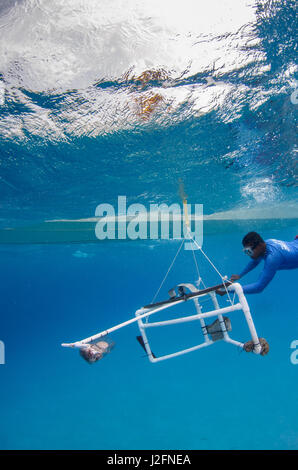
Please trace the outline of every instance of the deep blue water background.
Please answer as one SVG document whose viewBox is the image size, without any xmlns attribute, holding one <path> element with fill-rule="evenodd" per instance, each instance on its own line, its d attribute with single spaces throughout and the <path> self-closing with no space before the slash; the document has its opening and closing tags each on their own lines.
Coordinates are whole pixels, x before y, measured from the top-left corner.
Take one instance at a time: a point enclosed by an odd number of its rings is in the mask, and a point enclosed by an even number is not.
<svg viewBox="0 0 298 470">
<path fill-rule="evenodd" d="M 259 231 L 264 238 L 293 239 L 298 232 L 297 152 L 296 147 L 297 105 L 291 98 L 295 82 L 296 20 L 295 1 L 250 2 L 256 17 L 234 31 L 208 34 L 195 30 L 161 28 L 154 15 L 135 13 L 131 24 L 116 20 L 107 1 L 102 11 L 109 20 L 101 22 L 96 1 L 85 5 L 59 0 L 51 2 L 5 1 L 0 8 L 0 19 L 5 39 L 0 39 L 0 81 L 6 91 L 0 109 L 0 229 L 43 224 L 46 220 L 94 217 L 96 206 L 102 202 L 117 205 L 118 195 L 127 195 L 127 203 L 178 203 L 178 179 L 182 178 L 190 203 L 204 204 L 204 213 L 215 217 L 214 226 L 204 225 L 204 250 L 224 275 L 240 272 L 247 261 L 241 250 L 241 239 L 249 229 Z M 5 364 L 0 366 L 0 449 L 298 449 L 297 401 L 297 366 L 291 362 L 291 342 L 298 339 L 297 304 L 297 271 L 280 272 L 262 294 L 248 296 L 258 334 L 268 340 L 271 352 L 265 357 L 247 354 L 223 342 L 171 361 L 150 364 L 135 338 L 138 332 L 136 324 L 114 333 L 115 350 L 102 361 L 89 367 L 75 351 L 61 348 L 60 343 L 78 340 L 133 317 L 135 310 L 151 301 L 179 245 L 177 241 L 111 241 L 100 243 L 71 243 L 74 234 L 69 232 L 69 243 L 48 244 L 46 235 L 40 235 L 40 244 L 30 244 L 20 231 L 19 244 L 0 245 L 0 339 L 5 345 Z M 152 332 L 152 347 L 155 354 L 173 352 L 180 346 L 192 346 L 199 340 L 194 325 L 164 329 Z M 190 252 L 182 252 L 158 298 L 166 298 L 168 288 L 181 282 L 195 282 L 195 272 Z M 129 105 L 151 96 L 163 95 L 162 105 L 145 118 Z M 244 341 L 250 338 L 241 313 L 231 315 L 233 338 Z M 216 43 L 223 63 L 212 60 L 203 68 L 195 59 L 208 55 L 207 45 Z M 161 46 L 169 40 L 178 49 L 187 43 L 186 55 L 167 58 Z M 208 286 L 219 282 L 217 275 L 198 257 L 202 277 Z M 147 68 L 164 73 L 144 84 L 138 78 Z M 139 58 L 133 54 L 139 44 L 148 44 Z M 204 102 L 203 96 L 215 87 L 218 93 Z M 247 276 L 247 282 L 256 278 L 261 267 Z M 217 213 L 228 212 L 227 222 L 220 221 Z M 108 48 L 111 44 L 119 54 L 113 58 Z M 224 67 L 236 50 L 235 63 Z M 124 56 L 123 71 L 118 66 Z"/>
</svg>

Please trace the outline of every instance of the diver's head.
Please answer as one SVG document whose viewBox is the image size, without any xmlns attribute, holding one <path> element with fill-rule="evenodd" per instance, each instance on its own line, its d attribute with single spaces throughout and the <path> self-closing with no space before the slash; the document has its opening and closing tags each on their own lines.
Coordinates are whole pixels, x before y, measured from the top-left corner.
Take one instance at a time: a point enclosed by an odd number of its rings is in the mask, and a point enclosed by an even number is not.
<svg viewBox="0 0 298 470">
<path fill-rule="evenodd" d="M 243 250 L 245 254 L 249 255 L 251 258 L 256 259 L 260 256 L 265 253 L 266 248 L 266 244 L 262 238 L 258 233 L 254 232 L 250 232 L 242 239 L 242 244 L 244 248 Z"/>
</svg>

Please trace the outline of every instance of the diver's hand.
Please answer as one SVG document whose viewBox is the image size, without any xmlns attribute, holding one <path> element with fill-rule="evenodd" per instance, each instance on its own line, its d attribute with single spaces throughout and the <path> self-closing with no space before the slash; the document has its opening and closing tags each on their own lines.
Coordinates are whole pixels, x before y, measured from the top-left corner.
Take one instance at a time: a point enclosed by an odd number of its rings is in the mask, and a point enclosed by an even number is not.
<svg viewBox="0 0 298 470">
<path fill-rule="evenodd" d="M 226 290 L 221 290 L 219 289 L 215 291 L 216 293 L 217 294 L 221 296 L 223 296 L 227 293 Z"/>
<path fill-rule="evenodd" d="M 233 282 L 240 279 L 240 276 L 235 274 L 231 276 L 230 280 Z"/>
</svg>

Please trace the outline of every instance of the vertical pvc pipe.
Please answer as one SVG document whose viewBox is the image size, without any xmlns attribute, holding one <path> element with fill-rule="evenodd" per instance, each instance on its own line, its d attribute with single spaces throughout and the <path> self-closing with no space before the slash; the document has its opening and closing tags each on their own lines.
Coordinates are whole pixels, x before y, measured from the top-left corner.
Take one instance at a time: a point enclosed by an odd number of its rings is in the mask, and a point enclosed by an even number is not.
<svg viewBox="0 0 298 470">
<path fill-rule="evenodd" d="M 155 362 L 155 360 L 152 354 L 152 352 L 146 335 L 145 330 L 143 326 L 143 322 L 141 318 L 138 318 L 137 322 L 144 342 L 144 346 L 148 356 L 150 362 Z M 138 310 L 135 315 L 137 317 L 141 315 Z"/>
<path fill-rule="evenodd" d="M 223 316 L 221 315 L 223 314 L 219 314 L 218 317 L 220 323 L 220 327 L 221 329 L 225 340 L 229 339 L 229 336 L 227 332 Z M 215 309 L 220 309 L 220 308 L 215 292 L 211 292 L 210 295 L 212 299 Z"/>
<path fill-rule="evenodd" d="M 208 334 L 205 322 L 203 318 L 201 318 L 199 319 L 201 326 L 203 335 L 206 343 L 210 343 L 212 342 L 209 337 Z M 201 305 L 199 303 L 197 298 L 193 299 L 197 313 L 198 315 L 202 313 Z"/>
<path fill-rule="evenodd" d="M 238 283 L 233 283 L 232 285 L 228 287 L 228 290 L 235 290 L 236 293 L 238 297 L 248 325 L 250 332 L 254 345 L 254 350 L 253 350 L 256 354 L 260 354 L 261 350 L 262 350 L 257 333 L 250 311 L 248 304 L 244 295 L 243 292 L 242 286 Z"/>
</svg>

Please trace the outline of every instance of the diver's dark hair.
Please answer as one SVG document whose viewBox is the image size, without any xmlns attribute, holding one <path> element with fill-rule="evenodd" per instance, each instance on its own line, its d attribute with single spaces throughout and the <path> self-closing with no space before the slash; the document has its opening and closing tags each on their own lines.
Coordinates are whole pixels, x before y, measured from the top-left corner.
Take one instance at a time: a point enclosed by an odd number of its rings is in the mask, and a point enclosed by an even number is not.
<svg viewBox="0 0 298 470">
<path fill-rule="evenodd" d="M 264 243 L 264 241 L 260 235 L 258 233 L 254 232 L 250 232 L 243 238 L 242 243 L 243 246 L 248 246 L 255 247 L 261 243 Z"/>
</svg>

